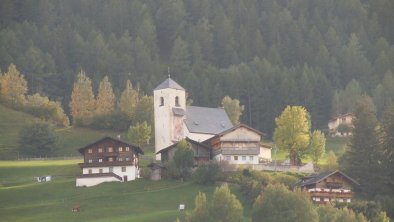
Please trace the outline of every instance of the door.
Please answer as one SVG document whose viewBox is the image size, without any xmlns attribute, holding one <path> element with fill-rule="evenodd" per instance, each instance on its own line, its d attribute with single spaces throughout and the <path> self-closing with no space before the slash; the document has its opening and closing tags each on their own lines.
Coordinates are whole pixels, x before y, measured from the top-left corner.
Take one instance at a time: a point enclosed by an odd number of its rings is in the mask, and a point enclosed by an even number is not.
<svg viewBox="0 0 394 222">
<path fill-rule="evenodd" d="M 123 179 L 124 182 L 128 181 L 128 180 L 127 176 L 124 176 Z"/>
</svg>

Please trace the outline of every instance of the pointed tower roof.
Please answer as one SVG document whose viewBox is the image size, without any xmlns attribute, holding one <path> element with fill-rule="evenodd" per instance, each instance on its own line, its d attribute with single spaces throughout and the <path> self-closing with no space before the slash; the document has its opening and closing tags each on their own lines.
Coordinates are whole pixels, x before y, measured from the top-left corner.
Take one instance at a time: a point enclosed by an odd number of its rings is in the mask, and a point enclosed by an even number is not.
<svg viewBox="0 0 394 222">
<path fill-rule="evenodd" d="M 186 91 L 185 90 L 185 89 L 176 82 L 169 77 L 168 79 L 167 79 L 156 87 L 154 90 L 159 90 L 169 88 L 180 90 Z"/>
</svg>

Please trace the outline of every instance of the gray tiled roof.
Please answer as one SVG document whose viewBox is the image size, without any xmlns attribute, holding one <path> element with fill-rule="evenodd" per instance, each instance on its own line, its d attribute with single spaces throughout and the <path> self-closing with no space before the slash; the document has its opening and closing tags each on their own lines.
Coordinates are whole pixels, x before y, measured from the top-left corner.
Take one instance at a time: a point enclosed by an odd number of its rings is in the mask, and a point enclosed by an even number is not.
<svg viewBox="0 0 394 222">
<path fill-rule="evenodd" d="M 359 185 L 358 182 L 348 176 L 342 172 L 338 170 L 334 171 L 323 172 L 321 173 L 310 177 L 300 181 L 296 183 L 296 186 L 300 186 L 301 187 L 312 184 L 315 184 L 328 177 L 336 173 L 338 173 L 340 174 L 355 184 Z"/>
<path fill-rule="evenodd" d="M 229 129 L 233 127 L 233 125 L 230 120 L 228 116 L 223 108 L 211 108 L 191 106 L 187 106 L 186 111 L 186 118 L 185 123 L 190 133 L 194 133 L 217 134 Z"/>
<path fill-rule="evenodd" d="M 154 90 L 158 90 L 170 88 L 175 89 L 181 90 L 185 91 L 185 89 L 176 82 L 170 78 L 167 79 L 157 86 Z"/>
</svg>

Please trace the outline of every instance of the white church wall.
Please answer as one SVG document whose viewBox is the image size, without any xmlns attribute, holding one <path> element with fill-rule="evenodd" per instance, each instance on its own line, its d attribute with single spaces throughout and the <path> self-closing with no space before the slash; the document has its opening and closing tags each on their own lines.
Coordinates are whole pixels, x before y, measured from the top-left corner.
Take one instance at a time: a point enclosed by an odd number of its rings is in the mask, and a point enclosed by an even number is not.
<svg viewBox="0 0 394 222">
<path fill-rule="evenodd" d="M 185 92 L 186 91 L 168 88 L 167 89 L 155 90 L 154 93 L 154 109 L 155 131 L 155 151 L 157 152 L 173 144 L 174 136 L 174 131 L 176 134 L 176 138 L 180 139 L 179 133 L 180 134 L 183 134 L 183 129 L 179 129 L 179 126 L 183 128 L 182 122 L 177 115 L 174 119 L 172 108 L 177 108 L 186 109 L 185 98 Z M 160 160 L 161 156 L 157 154 L 156 159 Z M 176 101 L 176 97 L 178 97 L 178 107 Z M 176 124 L 173 122 L 180 122 L 180 124 Z M 163 98 L 163 104 L 161 103 Z M 180 136 L 184 138 L 184 135 Z M 177 125 L 177 128 L 174 126 Z"/>
</svg>

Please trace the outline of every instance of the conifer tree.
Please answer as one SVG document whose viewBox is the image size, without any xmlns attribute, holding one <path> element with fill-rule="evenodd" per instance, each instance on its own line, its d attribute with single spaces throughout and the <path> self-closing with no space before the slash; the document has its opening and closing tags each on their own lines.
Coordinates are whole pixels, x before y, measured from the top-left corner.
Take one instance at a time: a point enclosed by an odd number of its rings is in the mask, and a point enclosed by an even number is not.
<svg viewBox="0 0 394 222">
<path fill-rule="evenodd" d="M 210 209 L 210 214 L 212 218 L 212 221 L 240 222 L 243 221 L 243 208 L 241 204 L 234 194 L 232 194 L 227 184 L 225 184 L 220 187 L 216 188 L 213 197 L 212 203 Z"/>
<path fill-rule="evenodd" d="M 281 184 L 270 184 L 265 190 L 263 194 L 258 197 L 253 205 L 252 214 L 252 222 L 285 222 L 289 221 L 296 222 L 315 222 L 319 221 L 318 215 L 316 211 L 308 197 L 301 192 L 300 190 L 296 190 L 295 192 L 288 190 L 288 188 Z"/>
<path fill-rule="evenodd" d="M 205 193 L 203 193 L 199 192 L 195 199 L 195 207 L 193 211 L 189 213 L 186 214 L 186 222 L 203 222 L 201 221 L 207 222 L 211 221 L 211 219 L 209 213 L 209 209 L 206 196 Z"/>
<path fill-rule="evenodd" d="M 93 92 L 92 87 L 92 82 L 82 69 L 78 74 L 77 79 L 74 85 L 69 106 L 70 106 L 71 114 L 74 119 L 74 124 L 76 120 L 77 121 L 92 118 L 95 107 L 95 101 Z"/>
<path fill-rule="evenodd" d="M 96 103 L 96 113 L 99 115 L 107 115 L 112 113 L 114 109 L 115 103 L 115 96 L 113 92 L 112 85 L 109 81 L 108 76 L 105 76 L 101 82 L 100 81 L 98 92 Z"/>
<path fill-rule="evenodd" d="M 357 103 L 355 111 L 355 117 L 353 121 L 354 129 L 348 148 L 340 160 L 340 166 L 346 173 L 360 183 L 358 189 L 365 194 L 374 196 L 379 190 L 383 181 L 381 177 L 378 173 L 381 166 L 382 158 L 377 129 L 378 123 L 374 106 L 371 98 L 367 96 L 363 96 Z"/>
<path fill-rule="evenodd" d="M 386 187 L 391 188 L 394 186 L 394 106 L 390 104 L 387 104 L 382 118 L 381 125 L 382 134 L 381 132 L 381 139 L 384 157 L 384 163 L 380 173 L 386 176 L 387 185 Z M 393 192 L 392 188 L 390 192 Z"/>
<path fill-rule="evenodd" d="M 126 87 L 124 91 L 122 93 L 120 99 L 119 105 L 121 112 L 122 112 L 127 115 L 130 119 L 133 118 L 138 101 L 138 92 L 132 88 L 132 85 L 130 80 L 127 80 Z"/>
<path fill-rule="evenodd" d="M 26 99 L 25 95 L 27 91 L 27 82 L 24 77 L 16 68 L 15 64 L 10 64 L 8 68 L 7 72 L 2 75 L 0 75 L 0 99 L 5 102 L 8 103 L 13 106 L 20 105 L 24 104 Z"/>
</svg>

